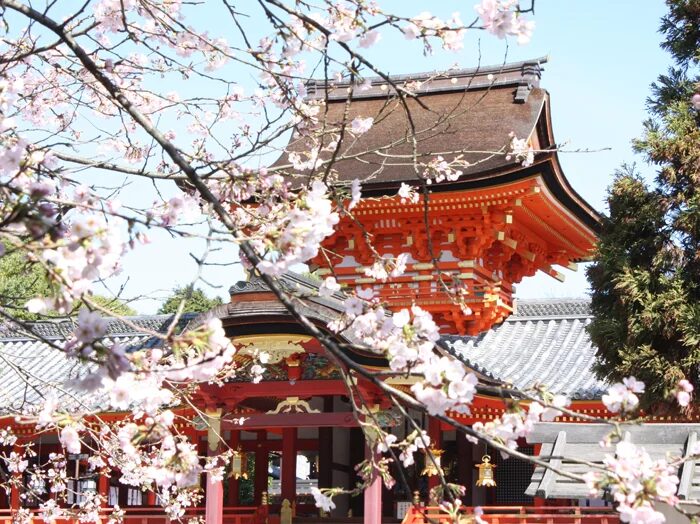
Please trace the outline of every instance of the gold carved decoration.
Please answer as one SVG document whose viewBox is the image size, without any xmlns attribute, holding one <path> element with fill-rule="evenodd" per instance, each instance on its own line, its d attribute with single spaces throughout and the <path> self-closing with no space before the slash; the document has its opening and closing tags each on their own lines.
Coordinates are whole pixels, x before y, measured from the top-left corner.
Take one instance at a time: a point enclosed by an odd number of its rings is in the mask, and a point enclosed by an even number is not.
<svg viewBox="0 0 700 524">
<path fill-rule="evenodd" d="M 320 411 L 312 408 L 307 401 L 299 399 L 299 397 L 287 397 L 287 398 L 279 402 L 275 409 L 267 412 L 267 414 L 294 413 L 320 413 Z"/>
<path fill-rule="evenodd" d="M 233 338 L 233 343 L 239 346 L 238 355 L 255 357 L 257 353 L 265 352 L 269 357 L 266 363 L 273 364 L 277 364 L 297 354 L 306 353 L 301 344 L 308 342 L 312 337 L 304 335 L 286 334 L 280 335 L 270 334 L 268 335 L 257 335 L 237 337 Z"/>
</svg>

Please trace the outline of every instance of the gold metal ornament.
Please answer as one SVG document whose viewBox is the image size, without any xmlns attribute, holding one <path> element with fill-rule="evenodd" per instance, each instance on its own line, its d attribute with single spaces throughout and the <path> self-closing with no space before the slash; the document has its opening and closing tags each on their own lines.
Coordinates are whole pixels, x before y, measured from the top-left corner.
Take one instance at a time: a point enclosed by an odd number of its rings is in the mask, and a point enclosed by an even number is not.
<svg viewBox="0 0 700 524">
<path fill-rule="evenodd" d="M 496 482 L 494 476 L 494 471 L 495 465 L 491 463 L 491 457 L 486 453 L 482 458 L 482 463 L 476 466 L 479 470 L 479 474 L 478 479 L 476 482 L 476 486 L 481 487 L 496 487 Z"/>
<path fill-rule="evenodd" d="M 421 474 L 425 476 L 433 476 L 438 475 L 439 471 L 441 468 L 441 456 L 444 452 L 443 450 L 434 448 L 431 447 L 426 453 L 425 460 L 425 465 L 424 469 Z M 430 456 L 431 454 L 434 460 L 431 460 Z"/>
</svg>

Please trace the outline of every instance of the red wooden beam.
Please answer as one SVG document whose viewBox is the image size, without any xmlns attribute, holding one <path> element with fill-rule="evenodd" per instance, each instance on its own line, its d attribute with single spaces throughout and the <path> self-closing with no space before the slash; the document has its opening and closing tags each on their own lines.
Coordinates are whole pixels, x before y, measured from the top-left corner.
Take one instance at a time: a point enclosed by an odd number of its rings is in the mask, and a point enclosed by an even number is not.
<svg viewBox="0 0 700 524">
<path fill-rule="evenodd" d="M 276 427 L 294 427 L 298 428 L 303 427 L 356 427 L 360 425 L 352 412 L 342 412 L 340 413 L 291 413 L 269 414 L 258 414 L 242 417 L 244 420 L 242 425 L 231 421 L 222 421 L 221 426 L 223 430 L 227 429 L 248 430 L 262 429 Z"/>
<path fill-rule="evenodd" d="M 243 452 L 253 452 L 259 449 L 264 449 L 269 452 L 271 451 L 282 452 L 283 448 L 283 443 L 282 439 L 274 439 L 261 442 L 256 440 L 246 440 L 240 441 L 240 447 Z M 313 451 L 319 449 L 319 439 L 301 439 L 297 438 L 297 451 Z"/>
<path fill-rule="evenodd" d="M 218 402 L 229 400 L 235 400 L 239 401 L 247 398 L 264 397 L 276 397 L 280 398 L 293 397 L 305 398 L 314 396 L 347 395 L 347 389 L 343 380 L 299 380 L 297 381 L 272 381 L 255 384 L 251 383 L 228 383 L 222 386 L 202 385 L 200 388 L 204 394 L 212 396 Z"/>
</svg>

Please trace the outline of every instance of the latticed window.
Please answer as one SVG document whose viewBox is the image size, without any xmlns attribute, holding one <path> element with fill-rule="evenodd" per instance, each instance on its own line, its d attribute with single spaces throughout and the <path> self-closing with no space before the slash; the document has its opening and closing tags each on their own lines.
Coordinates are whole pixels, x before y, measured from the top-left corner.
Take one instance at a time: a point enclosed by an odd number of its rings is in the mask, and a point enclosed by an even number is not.
<svg viewBox="0 0 700 524">
<path fill-rule="evenodd" d="M 494 491 L 495 501 L 495 505 L 531 505 L 534 499 L 524 494 L 530 482 L 533 471 L 533 466 L 527 462 L 513 458 L 505 459 L 502 458 L 500 452 L 494 450 L 491 454 L 492 460 L 496 464 L 495 475 L 497 486 Z M 519 452 L 530 456 L 534 455 L 534 447 L 525 445 L 517 448 Z"/>
<path fill-rule="evenodd" d="M 129 487 L 127 490 L 127 506 L 138 506 L 142 505 L 142 493 L 141 489 Z"/>
</svg>

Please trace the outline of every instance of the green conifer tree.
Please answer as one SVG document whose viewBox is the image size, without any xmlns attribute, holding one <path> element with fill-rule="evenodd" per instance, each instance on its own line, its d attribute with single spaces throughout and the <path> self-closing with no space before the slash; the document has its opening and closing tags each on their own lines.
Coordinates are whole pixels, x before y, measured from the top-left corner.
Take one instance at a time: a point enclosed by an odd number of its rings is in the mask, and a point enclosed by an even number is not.
<svg viewBox="0 0 700 524">
<path fill-rule="evenodd" d="M 671 53 L 675 64 L 652 85 L 652 94 L 648 100 L 649 118 L 644 124 L 643 136 L 634 142 L 634 148 L 658 171 L 653 187 L 648 187 L 632 168 L 625 166 L 618 172 L 608 192 L 609 217 L 604 218 L 595 263 L 587 270 L 592 289 L 592 308 L 594 319 L 589 327 L 592 340 L 598 349 L 597 371 L 600 377 L 614 382 L 632 374 L 646 383 L 648 389 L 642 401 L 648 406 L 670 399 L 678 380 L 687 378 L 699 392 L 700 338 L 700 110 L 698 102 L 700 51 L 700 0 L 667 0 L 669 13 L 662 18 L 660 30 L 664 37 L 662 47 Z"/>
<path fill-rule="evenodd" d="M 172 314 L 176 313 L 182 301 L 186 301 L 182 312 L 205 312 L 223 303 L 220 297 L 209 298 L 201 289 L 196 288 L 192 285 L 181 287 L 177 287 L 173 290 L 173 294 L 165 300 L 158 313 L 163 314 Z"/>
</svg>

